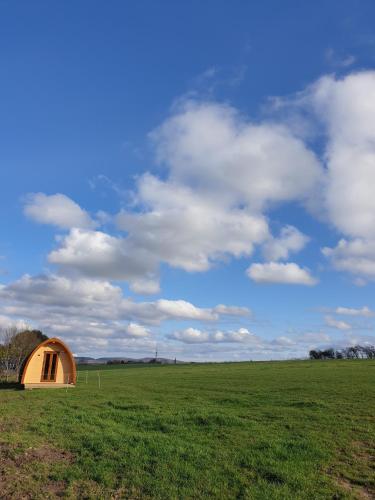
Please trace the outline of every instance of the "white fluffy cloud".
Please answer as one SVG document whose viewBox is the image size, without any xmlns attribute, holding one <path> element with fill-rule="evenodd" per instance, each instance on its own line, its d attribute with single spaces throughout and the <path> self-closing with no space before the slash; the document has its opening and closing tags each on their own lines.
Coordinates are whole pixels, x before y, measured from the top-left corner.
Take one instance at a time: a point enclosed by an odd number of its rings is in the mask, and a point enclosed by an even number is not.
<svg viewBox="0 0 375 500">
<path fill-rule="evenodd" d="M 240 317 L 241 316 L 248 316 L 252 313 L 251 312 L 247 307 L 229 306 L 222 304 L 218 304 L 220 305 L 215 306 L 214 311 L 219 314 L 221 315 L 236 316 Z"/>
<path fill-rule="evenodd" d="M 307 344 L 311 347 L 316 347 L 322 345 L 332 344 L 332 340 L 330 336 L 323 332 L 301 332 L 303 333 L 296 334 L 292 336 L 282 336 L 278 337 L 272 341 L 273 344 L 288 347 L 296 346 L 302 344 Z"/>
<path fill-rule="evenodd" d="M 0 315 L 0 342 L 2 341 L 1 334 L 3 332 L 10 328 L 16 328 L 21 330 L 28 329 L 30 328 L 30 324 L 28 323 L 23 320 L 15 320 L 9 317 L 10 316 Z"/>
<path fill-rule="evenodd" d="M 285 127 L 268 123 L 253 123 L 245 119 L 232 107 L 216 103 L 185 102 L 183 106 L 151 135 L 157 147 L 159 161 L 167 165 L 171 171 L 171 177 L 175 182 L 192 185 L 209 198 L 220 198 L 223 204 L 235 205 L 244 204 L 255 210 L 259 210 L 271 203 L 290 200 L 302 200 L 309 196 L 320 178 L 321 170 L 319 163 L 311 151 Z"/>
<path fill-rule="evenodd" d="M 74 228 L 64 237 L 59 240 L 60 246 L 49 254 L 48 261 L 64 269 L 73 270 L 82 275 L 91 278 L 122 280 L 128 280 L 135 288 L 138 293 L 153 292 L 158 291 L 158 279 L 156 275 L 157 262 L 147 249 L 133 247 L 126 238 L 116 237 L 100 231 L 87 230 Z"/>
<path fill-rule="evenodd" d="M 322 162 L 326 166 L 320 190 L 314 194 L 309 206 L 324 219 L 336 228 L 345 238 L 340 241 L 336 248 L 325 249 L 324 254 L 331 258 L 335 268 L 353 274 L 356 284 L 364 284 L 366 280 L 375 280 L 375 261 L 374 257 L 375 237 L 375 198 L 372 193 L 375 182 L 375 71 L 361 71 L 341 77 L 333 75 L 325 76 L 291 99 L 275 99 L 274 109 L 291 112 L 293 120 L 283 115 L 280 119 L 290 124 L 294 121 L 293 129 L 303 137 L 305 129 L 316 130 L 323 145 Z"/>
<path fill-rule="evenodd" d="M 78 307 L 87 306 L 99 312 L 100 305 L 118 303 L 122 297 L 121 289 L 105 281 L 83 279 L 75 280 L 63 276 L 53 275 L 43 275 L 35 276 L 25 275 L 19 279 L 9 284 L 0 287 L 0 297 L 5 300 L 10 300 L 25 303 L 40 305 L 66 307 Z"/>
<path fill-rule="evenodd" d="M 346 271 L 359 278 L 358 283 L 364 283 L 363 279 L 375 280 L 375 260 L 374 256 L 375 242 L 375 198 L 372 193 L 375 182 L 375 71 L 363 71 L 338 78 L 327 76 L 322 78 L 305 93 L 304 104 L 310 104 L 317 117 L 326 126 L 326 141 L 325 158 L 327 171 L 324 194 L 324 202 L 329 220 L 346 238 L 339 241 L 336 248 L 325 248 L 323 254 L 331 258 L 336 269 Z"/>
<path fill-rule="evenodd" d="M 24 214 L 39 223 L 54 225 L 64 229 L 68 229 L 73 227 L 86 228 L 93 228 L 96 224 L 90 217 L 88 213 L 84 210 L 76 203 L 64 194 L 47 195 L 43 193 L 31 193 L 26 198 L 24 206 Z"/>
<path fill-rule="evenodd" d="M 171 338 L 187 343 L 204 343 L 209 341 L 209 333 L 200 330 L 195 328 L 190 327 L 182 331 L 174 332 L 171 336 Z"/>
<path fill-rule="evenodd" d="M 328 140 L 326 153 L 328 171 L 327 194 L 327 203 L 330 219 L 340 231 L 349 236 L 363 238 L 375 238 L 375 199 L 373 195 L 373 187 L 375 183 L 375 70 L 351 74 L 339 80 L 332 76 L 322 78 L 313 86 L 311 96 L 312 101 L 319 118 L 325 122 L 327 127 Z"/>
<path fill-rule="evenodd" d="M 268 226 L 265 218 L 258 214 L 253 214 L 246 209 L 227 206 L 219 200 L 210 199 L 190 187 L 178 184 L 171 181 L 163 182 L 148 174 L 141 178 L 138 184 L 138 202 L 147 209 L 139 213 L 122 211 L 118 216 L 117 222 L 120 229 L 128 233 L 127 241 L 133 249 L 139 248 L 150 255 L 156 263 L 161 261 L 188 271 L 207 271 L 215 261 L 223 259 L 227 255 L 235 257 L 250 256 L 253 250 L 253 245 L 264 241 L 268 236 Z"/>
<path fill-rule="evenodd" d="M 325 319 L 325 323 L 327 326 L 341 330 L 348 330 L 353 329 L 351 325 L 345 321 L 336 319 L 330 316 L 326 316 Z"/>
<path fill-rule="evenodd" d="M 147 337 L 150 333 L 149 329 L 143 326 L 136 323 L 130 323 L 125 327 L 125 331 L 132 337 Z"/>
<path fill-rule="evenodd" d="M 256 343 L 262 343 L 262 340 L 245 328 L 241 328 L 235 331 L 222 331 L 218 330 L 212 332 L 204 331 L 191 327 L 184 330 L 175 332 L 170 335 L 170 338 L 189 344 L 204 343 Z"/>
<path fill-rule="evenodd" d="M 174 300 L 158 299 L 157 304 L 158 310 L 162 313 L 170 317 L 195 319 L 200 320 L 207 320 L 209 321 L 218 319 L 219 315 L 214 310 L 206 309 L 200 309 L 196 307 L 192 304 L 183 300 Z"/>
<path fill-rule="evenodd" d="M 147 174 L 139 183 L 139 190 L 143 203 L 152 204 L 153 209 L 145 213 L 137 213 L 121 212 L 117 218 L 119 228 L 127 233 L 126 237 L 112 236 L 101 231 L 72 228 L 70 233 L 59 241 L 59 247 L 50 253 L 49 261 L 64 269 L 73 270 L 84 276 L 92 278 L 124 280 L 128 280 L 133 291 L 137 293 L 155 293 L 159 291 L 158 270 L 160 262 L 165 262 L 174 267 L 178 267 L 188 271 L 207 271 L 216 260 L 221 260 L 227 255 L 238 257 L 251 255 L 254 244 L 262 242 L 268 235 L 268 227 L 264 217 L 251 214 L 239 209 L 227 209 L 209 203 L 199 198 L 189 189 L 164 183 Z"/>
<path fill-rule="evenodd" d="M 361 308 L 351 308 L 339 306 L 333 311 L 337 314 L 340 315 L 359 316 L 368 317 L 373 317 L 375 314 L 371 309 L 366 306 L 364 306 Z"/>
<path fill-rule="evenodd" d="M 322 249 L 322 253 L 331 260 L 336 269 L 346 271 L 357 277 L 360 277 L 364 279 L 375 280 L 375 240 L 371 241 L 357 238 L 352 240 L 342 239 L 338 242 L 337 246 L 333 248 L 325 247 Z"/>
<path fill-rule="evenodd" d="M 270 261 L 275 261 L 288 259 L 290 253 L 301 251 L 310 239 L 295 227 L 288 225 L 281 229 L 279 237 L 271 237 L 263 244 L 263 253 L 265 258 Z"/>
<path fill-rule="evenodd" d="M 258 283 L 270 283 L 283 284 L 304 285 L 311 286 L 316 284 L 317 280 L 313 277 L 311 275 L 309 271 L 300 267 L 295 263 L 290 263 L 271 262 L 267 263 L 253 263 L 247 270 L 247 274 L 249 278 Z"/>
</svg>

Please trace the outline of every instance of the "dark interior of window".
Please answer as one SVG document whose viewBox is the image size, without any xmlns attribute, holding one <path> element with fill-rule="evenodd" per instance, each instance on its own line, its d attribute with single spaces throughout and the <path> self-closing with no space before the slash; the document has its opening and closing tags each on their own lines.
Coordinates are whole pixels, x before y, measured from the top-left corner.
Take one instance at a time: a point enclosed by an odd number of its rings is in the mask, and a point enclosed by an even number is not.
<svg viewBox="0 0 375 500">
<path fill-rule="evenodd" d="M 44 362 L 42 376 L 42 381 L 54 381 L 56 380 L 57 358 L 57 353 L 50 352 L 46 352 L 44 356 Z"/>
</svg>

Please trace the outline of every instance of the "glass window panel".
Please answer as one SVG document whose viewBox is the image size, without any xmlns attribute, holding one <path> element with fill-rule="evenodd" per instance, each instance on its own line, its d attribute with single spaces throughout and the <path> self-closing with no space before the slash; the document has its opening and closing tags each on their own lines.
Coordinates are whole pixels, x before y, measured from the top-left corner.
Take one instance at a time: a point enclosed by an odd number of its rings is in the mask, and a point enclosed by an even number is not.
<svg viewBox="0 0 375 500">
<path fill-rule="evenodd" d="M 48 380 L 48 376 L 50 368 L 51 353 L 46 353 L 45 356 L 44 365 L 43 376 L 43 380 Z"/>
<path fill-rule="evenodd" d="M 56 378 L 57 357 L 57 355 L 55 352 L 52 356 L 52 362 L 51 367 L 50 376 L 49 380 L 54 381 Z"/>
</svg>

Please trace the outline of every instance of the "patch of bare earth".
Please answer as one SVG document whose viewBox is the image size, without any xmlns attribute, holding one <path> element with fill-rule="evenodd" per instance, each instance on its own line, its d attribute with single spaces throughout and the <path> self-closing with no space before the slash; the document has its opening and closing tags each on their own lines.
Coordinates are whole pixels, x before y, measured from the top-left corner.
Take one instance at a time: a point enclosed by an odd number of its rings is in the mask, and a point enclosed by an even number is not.
<svg viewBox="0 0 375 500">
<path fill-rule="evenodd" d="M 353 471 L 358 471 L 358 478 L 353 479 L 353 474 L 351 471 L 351 476 L 345 475 L 335 472 L 333 467 L 329 470 L 330 475 L 335 477 L 335 481 L 342 491 L 352 498 L 358 500 L 371 500 L 375 499 L 375 456 L 370 450 L 369 446 L 364 443 L 356 441 L 352 443 L 352 453 L 349 461 L 350 469 Z"/>
<path fill-rule="evenodd" d="M 350 495 L 353 498 L 357 500 L 371 500 L 375 498 L 374 495 L 362 487 L 354 484 L 346 478 L 340 477 L 336 479 L 336 482 L 340 488 Z"/>
<path fill-rule="evenodd" d="M 0 433 L 6 433 L 17 432 L 17 431 L 20 426 L 20 419 L 14 418 L 8 420 L 4 420 L 4 419 L 0 421 Z"/>
<path fill-rule="evenodd" d="M 68 497 L 76 499 L 95 500 L 99 499 L 114 500 L 130 499 L 133 500 L 149 500 L 152 497 L 146 496 L 136 489 L 129 489 L 123 488 L 115 489 L 107 489 L 96 482 L 91 480 L 82 480 L 74 483 L 70 488 L 68 492 Z"/>
<path fill-rule="evenodd" d="M 48 476 L 49 467 L 53 464 L 70 463 L 73 461 L 73 455 L 66 451 L 61 450 L 45 445 L 35 448 L 30 448 L 23 450 L 16 446 L 6 443 L 0 443 L 0 500 L 26 500 L 40 498 L 48 499 L 61 497 L 66 489 L 66 485 L 64 481 L 57 481 L 51 480 Z"/>
</svg>

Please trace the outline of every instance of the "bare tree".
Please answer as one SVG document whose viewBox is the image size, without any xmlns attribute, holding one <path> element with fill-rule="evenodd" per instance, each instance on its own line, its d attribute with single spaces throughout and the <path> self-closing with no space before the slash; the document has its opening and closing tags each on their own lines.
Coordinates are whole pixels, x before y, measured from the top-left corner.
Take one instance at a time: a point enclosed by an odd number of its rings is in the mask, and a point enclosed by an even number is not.
<svg viewBox="0 0 375 500">
<path fill-rule="evenodd" d="M 3 330 L 1 336 L 2 340 L 2 344 L 0 347 L 0 370 L 8 381 L 11 375 L 18 378 L 24 361 L 37 345 L 47 338 L 40 330 L 26 330 L 20 331 L 15 327 L 11 327 Z"/>
<path fill-rule="evenodd" d="M 14 369 L 14 360 L 13 362 L 14 354 L 14 340 L 17 333 L 17 327 L 8 327 L 0 331 L 1 344 L 0 359 L 0 371 L 7 381 L 9 380 L 9 377 Z"/>
<path fill-rule="evenodd" d="M 368 346 L 363 347 L 364 350 L 367 358 L 370 359 L 375 359 L 375 346 L 370 345 L 366 345 Z"/>
<path fill-rule="evenodd" d="M 309 355 L 310 359 L 371 359 L 375 359 L 375 346 L 371 345 L 356 345 L 354 346 L 350 346 L 340 350 L 335 350 L 331 348 L 324 350 L 310 350 Z"/>
</svg>

